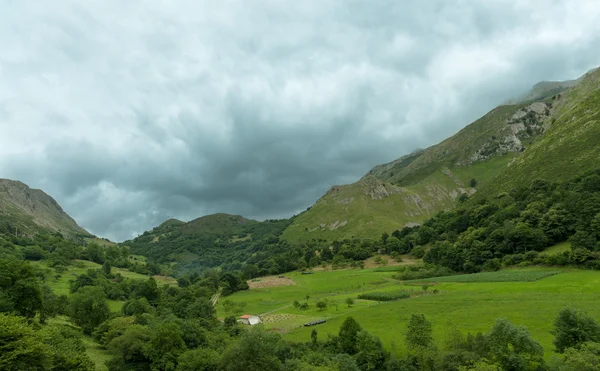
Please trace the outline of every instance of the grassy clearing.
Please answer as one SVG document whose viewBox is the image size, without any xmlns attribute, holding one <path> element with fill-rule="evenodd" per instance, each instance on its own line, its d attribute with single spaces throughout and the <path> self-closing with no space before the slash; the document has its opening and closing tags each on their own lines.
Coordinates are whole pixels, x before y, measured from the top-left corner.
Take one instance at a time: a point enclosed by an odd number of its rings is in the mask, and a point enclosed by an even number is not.
<svg viewBox="0 0 600 371">
<path fill-rule="evenodd" d="M 474 274 L 470 274 L 436 277 L 407 281 L 405 282 L 460 282 L 464 283 L 477 282 L 528 282 L 540 280 L 540 279 L 558 274 L 560 271 L 521 270 L 520 270 L 506 270 L 502 271 L 478 273 Z"/>
<path fill-rule="evenodd" d="M 505 318 L 518 325 L 526 325 L 535 339 L 541 342 L 548 357 L 553 350 L 551 330 L 553 321 L 560 310 L 565 307 L 573 307 L 583 310 L 600 320 L 597 304 L 600 299 L 600 272 L 571 269 L 564 269 L 561 274 L 548 276 L 552 269 L 540 268 L 501 270 L 515 276 L 543 275 L 547 277 L 536 281 L 486 282 L 439 282 L 435 286 L 439 293 L 429 293 L 402 300 L 377 303 L 373 301 L 357 299 L 359 294 L 369 292 L 393 293 L 415 288 L 391 279 L 392 272 L 378 272 L 374 269 L 356 270 L 324 271 L 304 276 L 297 273 L 285 274 L 297 281 L 295 286 L 278 287 L 237 293 L 225 299 L 238 303 L 245 303 L 240 313 L 262 314 L 268 312 L 273 317 L 264 326 L 282 333 L 287 340 L 309 342 L 312 328 L 303 328 L 302 324 L 313 320 L 326 318 L 327 322 L 316 327 L 320 339 L 325 339 L 328 334 L 337 334 L 341 324 L 347 316 L 352 316 L 367 330 L 380 337 L 386 347 L 397 355 L 404 350 L 405 329 L 412 313 L 424 313 L 434 326 L 434 337 L 441 346 L 447 330 L 452 324 L 464 332 L 488 332 L 497 318 Z M 309 296 L 309 309 L 303 310 L 293 307 L 292 301 L 306 302 L 305 295 Z M 327 299 L 329 308 L 320 312 L 316 307 L 316 300 Z M 226 314 L 220 305 L 218 309 L 220 316 L 238 314 L 235 310 Z M 349 307 L 345 302 L 347 298 L 355 299 L 355 304 Z"/>
<path fill-rule="evenodd" d="M 549 247 L 542 252 L 541 251 L 541 255 L 553 255 L 565 252 L 566 251 L 571 251 L 571 243 L 569 242 L 563 242 L 550 247 Z"/>
</svg>

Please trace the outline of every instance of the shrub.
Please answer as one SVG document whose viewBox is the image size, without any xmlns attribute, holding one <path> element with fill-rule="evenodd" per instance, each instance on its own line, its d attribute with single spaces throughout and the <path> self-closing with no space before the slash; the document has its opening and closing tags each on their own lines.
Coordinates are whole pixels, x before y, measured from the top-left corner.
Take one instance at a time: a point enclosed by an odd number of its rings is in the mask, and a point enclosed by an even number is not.
<svg viewBox="0 0 600 371">
<path fill-rule="evenodd" d="M 401 299 L 409 298 L 413 291 L 404 290 L 406 291 L 392 292 L 376 292 L 360 294 L 357 299 L 379 301 L 393 301 Z"/>
</svg>

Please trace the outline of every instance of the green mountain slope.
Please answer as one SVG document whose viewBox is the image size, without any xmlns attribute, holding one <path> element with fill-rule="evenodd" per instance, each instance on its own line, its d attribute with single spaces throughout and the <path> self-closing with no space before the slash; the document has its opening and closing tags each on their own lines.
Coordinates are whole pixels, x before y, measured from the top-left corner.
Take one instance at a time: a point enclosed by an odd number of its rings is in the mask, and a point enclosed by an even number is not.
<svg viewBox="0 0 600 371">
<path fill-rule="evenodd" d="M 499 106 L 451 137 L 436 145 L 400 158 L 387 164 L 376 166 L 357 183 L 333 187 L 309 210 L 298 216 L 281 236 L 290 241 L 304 241 L 316 238 L 331 240 L 356 237 L 377 238 L 384 232 L 400 229 L 404 226 L 422 222 L 441 210 L 449 209 L 456 205 L 458 196 L 464 193 L 471 195 L 484 188 L 486 194 L 532 179 L 532 175 L 539 177 L 550 176 L 564 166 L 570 166 L 569 171 L 564 173 L 565 178 L 589 169 L 597 159 L 599 125 L 596 120 L 599 104 L 593 93 L 598 85 L 598 70 L 593 70 L 579 79 L 562 83 L 537 84 L 530 97 L 541 97 L 541 100 Z M 559 84 L 563 93 L 556 96 L 549 96 Z M 561 158 L 551 160 L 549 155 Z"/>
<path fill-rule="evenodd" d="M 514 187 L 527 184 L 534 179 L 544 179 L 552 181 L 557 181 L 571 179 L 587 171 L 597 168 L 600 163 L 600 70 L 598 69 L 586 75 L 585 79 L 575 87 L 555 97 L 555 101 L 550 124 L 544 135 L 522 154 L 511 162 L 509 167 L 500 173 L 491 185 L 485 188 L 482 193 L 487 196 Z"/>
<path fill-rule="evenodd" d="M 50 232 L 58 232 L 68 237 L 92 237 L 92 235 L 79 226 L 60 206 L 54 199 L 42 191 L 36 189 L 32 189 L 23 183 L 16 181 L 5 179 L 0 179 L 0 230 L 6 233 L 31 236 L 37 233 Z"/>
</svg>

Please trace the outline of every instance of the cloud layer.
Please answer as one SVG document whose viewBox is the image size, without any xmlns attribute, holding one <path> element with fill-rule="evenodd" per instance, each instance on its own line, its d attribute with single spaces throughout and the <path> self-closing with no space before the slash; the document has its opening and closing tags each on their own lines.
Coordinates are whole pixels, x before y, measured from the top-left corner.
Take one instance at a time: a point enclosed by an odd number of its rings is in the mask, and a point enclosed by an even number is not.
<svg viewBox="0 0 600 371">
<path fill-rule="evenodd" d="M 258 1 L 165 1 L 125 2 L 116 0 L 78 1 L 60 0 L 47 4 L 29 0 L 21 0 L 2 7 L 0 22 L 0 177 L 18 179 L 52 194 L 81 225 L 96 234 L 118 240 L 129 238 L 171 217 L 187 220 L 212 212 L 230 212 L 260 219 L 289 216 L 309 206 L 332 185 L 353 182 L 373 166 L 444 139 L 498 104 L 522 92 L 540 80 L 572 79 L 600 63 L 600 4 L 595 1 L 502 1 L 414 2 L 354 0 Z"/>
</svg>

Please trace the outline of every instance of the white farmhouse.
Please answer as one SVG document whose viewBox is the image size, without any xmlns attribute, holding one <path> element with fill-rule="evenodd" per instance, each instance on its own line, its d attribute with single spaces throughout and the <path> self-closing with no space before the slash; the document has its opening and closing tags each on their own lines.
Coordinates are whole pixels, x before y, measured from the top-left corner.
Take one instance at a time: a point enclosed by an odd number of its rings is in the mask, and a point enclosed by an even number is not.
<svg viewBox="0 0 600 371">
<path fill-rule="evenodd" d="M 245 315 L 240 316 L 240 322 L 243 324 L 250 325 L 252 326 L 261 323 L 260 318 L 257 316 L 245 314 Z"/>
</svg>

